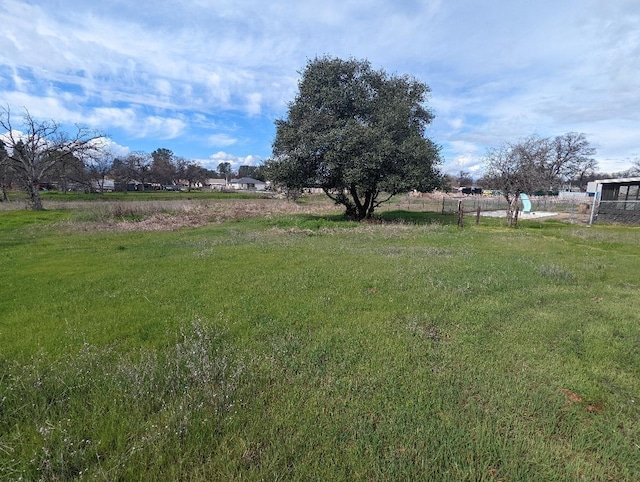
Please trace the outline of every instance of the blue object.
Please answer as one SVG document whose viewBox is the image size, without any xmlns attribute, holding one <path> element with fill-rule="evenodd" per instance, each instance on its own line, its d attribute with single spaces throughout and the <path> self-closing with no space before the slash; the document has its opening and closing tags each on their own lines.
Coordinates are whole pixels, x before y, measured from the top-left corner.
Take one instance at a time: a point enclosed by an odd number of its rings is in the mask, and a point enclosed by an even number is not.
<svg viewBox="0 0 640 482">
<path fill-rule="evenodd" d="M 521 193 L 520 196 L 521 199 L 523 204 L 523 212 L 526 213 L 530 213 L 531 211 L 532 205 L 530 200 L 527 194 Z"/>
</svg>

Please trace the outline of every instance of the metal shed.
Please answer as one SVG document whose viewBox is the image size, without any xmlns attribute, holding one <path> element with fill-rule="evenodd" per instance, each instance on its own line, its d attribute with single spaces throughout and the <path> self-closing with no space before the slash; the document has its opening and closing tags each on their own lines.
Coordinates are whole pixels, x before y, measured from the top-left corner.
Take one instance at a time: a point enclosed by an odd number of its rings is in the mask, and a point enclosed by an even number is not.
<svg viewBox="0 0 640 482">
<path fill-rule="evenodd" d="M 632 177 L 628 178 L 608 179 L 597 180 L 590 184 L 588 191 L 595 194 L 591 214 L 590 225 L 594 220 L 633 224 L 640 224 L 640 177 Z"/>
</svg>

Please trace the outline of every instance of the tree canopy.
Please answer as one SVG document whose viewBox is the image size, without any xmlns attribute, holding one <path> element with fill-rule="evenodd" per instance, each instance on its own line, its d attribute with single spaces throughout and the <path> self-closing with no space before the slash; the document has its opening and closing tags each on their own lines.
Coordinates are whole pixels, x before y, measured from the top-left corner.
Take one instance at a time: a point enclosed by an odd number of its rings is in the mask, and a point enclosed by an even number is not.
<svg viewBox="0 0 640 482">
<path fill-rule="evenodd" d="M 541 138 L 534 134 L 515 143 L 505 143 L 488 151 L 484 160 L 486 168 L 484 182 L 489 182 L 508 193 L 518 194 L 522 192 L 531 194 L 537 191 L 557 190 L 571 179 L 579 179 L 596 168 L 597 164 L 592 157 L 596 151 L 590 144 L 583 133 L 570 132 L 553 138 Z"/>
<path fill-rule="evenodd" d="M 299 93 L 289 106 L 287 119 L 276 120 L 277 133 L 273 145 L 273 157 L 265 166 L 269 176 L 276 184 L 288 190 L 300 190 L 305 187 L 319 187 L 335 202 L 344 206 L 348 217 L 359 220 L 371 217 L 376 207 L 390 199 L 393 195 L 411 190 L 429 191 L 438 185 L 441 176 L 437 166 L 441 162 L 439 146 L 425 136 L 425 130 L 435 116 L 425 105 L 430 90 L 427 85 L 409 76 L 388 75 L 384 70 L 374 70 L 368 61 L 322 57 L 308 62 L 299 83 Z"/>
</svg>

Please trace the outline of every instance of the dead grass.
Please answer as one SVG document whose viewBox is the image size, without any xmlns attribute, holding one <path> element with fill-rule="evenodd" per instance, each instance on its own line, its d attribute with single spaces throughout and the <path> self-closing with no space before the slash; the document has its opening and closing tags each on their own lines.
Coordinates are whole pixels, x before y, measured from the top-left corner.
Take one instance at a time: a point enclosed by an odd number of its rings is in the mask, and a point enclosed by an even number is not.
<svg viewBox="0 0 640 482">
<path fill-rule="evenodd" d="M 122 202 L 94 204 L 90 203 L 77 203 L 73 208 L 81 211 L 82 215 L 77 219 L 66 221 L 61 224 L 74 231 L 117 231 L 122 232 L 145 231 L 171 231 L 187 227 L 198 227 L 213 223 L 236 221 L 257 217 L 268 217 L 285 214 L 332 214 L 340 211 L 327 202 L 318 202 L 311 204 L 299 204 L 282 200 L 271 200 L 257 199 L 248 200 L 212 201 L 208 202 L 198 201 L 136 202 Z"/>
</svg>

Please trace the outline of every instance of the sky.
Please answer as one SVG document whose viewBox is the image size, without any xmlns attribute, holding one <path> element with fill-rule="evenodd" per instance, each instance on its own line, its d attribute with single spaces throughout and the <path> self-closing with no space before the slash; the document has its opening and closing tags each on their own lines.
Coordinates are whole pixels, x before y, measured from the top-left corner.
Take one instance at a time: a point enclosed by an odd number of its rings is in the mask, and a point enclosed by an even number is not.
<svg viewBox="0 0 640 482">
<path fill-rule="evenodd" d="M 325 55 L 368 60 L 374 68 L 393 74 L 413 76 L 432 88 L 428 104 L 437 117 L 425 133 L 442 147 L 443 171 L 454 175 L 463 170 L 479 177 L 487 149 L 535 134 L 544 138 L 581 131 L 595 149 L 600 172 L 620 172 L 640 157 L 640 0 L 344 0 L 1 0 L 0 11 L 0 104 L 16 115 L 27 109 L 34 118 L 55 120 L 64 126 L 83 125 L 107 134 L 115 155 L 165 148 L 214 170 L 221 161 L 234 165 L 258 165 L 271 155 L 276 119 L 286 118 L 288 103 L 295 99 L 300 74 L 309 60 Z"/>
</svg>

